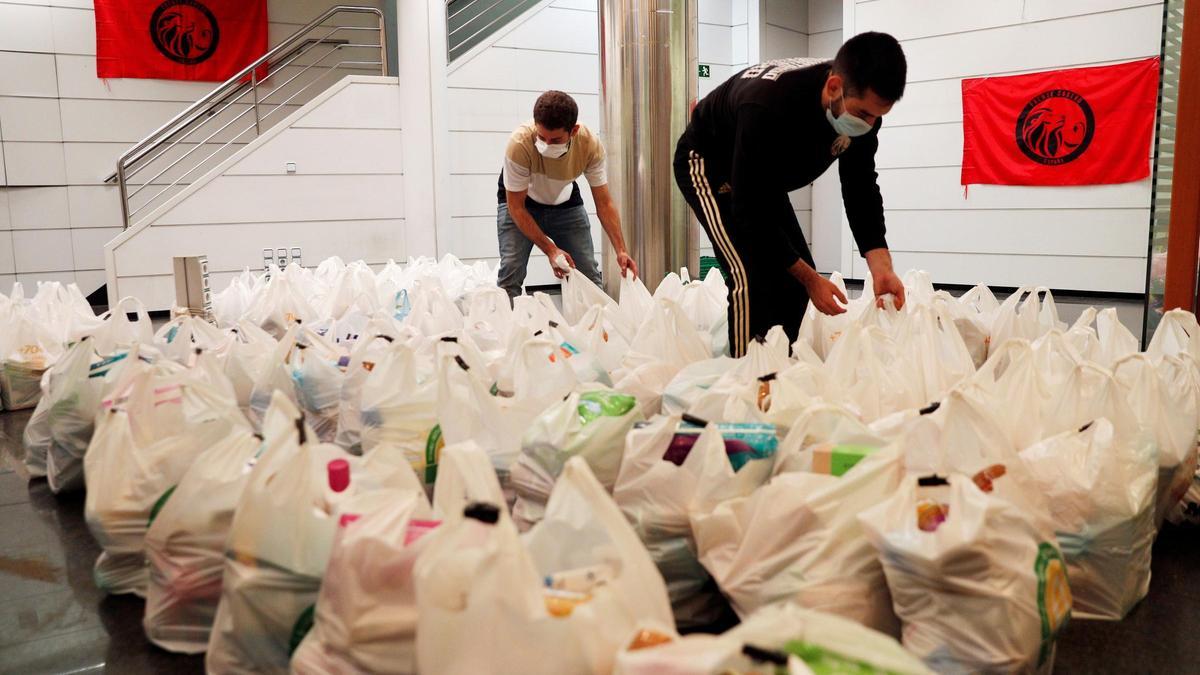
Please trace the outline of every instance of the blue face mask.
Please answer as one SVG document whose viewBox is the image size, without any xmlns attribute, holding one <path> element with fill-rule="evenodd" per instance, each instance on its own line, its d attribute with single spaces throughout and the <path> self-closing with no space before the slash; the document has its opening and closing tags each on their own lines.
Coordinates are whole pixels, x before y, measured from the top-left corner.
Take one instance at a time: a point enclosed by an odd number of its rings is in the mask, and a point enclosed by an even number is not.
<svg viewBox="0 0 1200 675">
<path fill-rule="evenodd" d="M 844 91 L 841 99 L 843 107 L 843 113 L 839 116 L 834 116 L 832 112 L 832 104 L 827 108 L 826 112 L 827 120 L 834 129 L 836 133 L 850 137 L 858 137 L 870 132 L 873 128 L 872 125 L 845 110 Z"/>
</svg>

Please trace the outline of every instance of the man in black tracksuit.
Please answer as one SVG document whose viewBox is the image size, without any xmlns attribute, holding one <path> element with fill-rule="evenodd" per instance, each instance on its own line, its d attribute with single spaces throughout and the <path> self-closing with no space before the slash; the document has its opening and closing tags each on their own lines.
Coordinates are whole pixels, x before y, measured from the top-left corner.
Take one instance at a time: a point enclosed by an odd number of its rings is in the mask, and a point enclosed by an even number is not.
<svg viewBox="0 0 1200 675">
<path fill-rule="evenodd" d="M 810 297 L 817 310 L 830 315 L 844 312 L 845 297 L 835 285 L 818 274 L 787 194 L 811 183 L 838 160 L 845 210 L 854 237 L 873 275 L 875 296 L 894 295 L 898 307 L 904 303 L 903 285 L 894 272 L 886 243 L 883 208 L 874 161 L 882 117 L 903 94 L 907 66 L 900 45 L 890 35 L 864 32 L 845 43 L 834 60 L 788 59 L 760 64 L 733 76 L 697 104 L 688 127 L 678 143 L 674 163 L 676 182 L 707 233 L 729 278 L 729 330 L 731 355 L 742 356 L 749 341 L 780 324 L 794 341 Z"/>
</svg>

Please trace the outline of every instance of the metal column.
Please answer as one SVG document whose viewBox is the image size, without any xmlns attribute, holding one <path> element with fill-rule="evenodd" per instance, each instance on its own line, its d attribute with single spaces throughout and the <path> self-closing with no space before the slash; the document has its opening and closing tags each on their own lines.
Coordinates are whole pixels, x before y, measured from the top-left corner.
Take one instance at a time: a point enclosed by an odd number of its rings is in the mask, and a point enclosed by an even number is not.
<svg viewBox="0 0 1200 675">
<path fill-rule="evenodd" d="M 651 292 L 666 274 L 687 265 L 693 274 L 698 273 L 697 227 L 682 196 L 674 184 L 673 163 L 675 144 L 684 130 L 697 94 L 697 23 L 696 0 L 601 0 L 599 19 L 603 133 L 608 159 L 609 184 L 620 212 L 626 244 Z M 620 280 L 613 249 L 605 241 L 603 263 L 606 290 L 615 298 Z"/>
</svg>

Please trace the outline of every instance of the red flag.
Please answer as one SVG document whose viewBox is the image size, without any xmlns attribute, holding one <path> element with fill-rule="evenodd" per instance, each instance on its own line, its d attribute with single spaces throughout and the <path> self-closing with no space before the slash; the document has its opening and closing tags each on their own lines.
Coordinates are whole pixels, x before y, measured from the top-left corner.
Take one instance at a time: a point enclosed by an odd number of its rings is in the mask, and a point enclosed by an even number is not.
<svg viewBox="0 0 1200 675">
<path fill-rule="evenodd" d="M 268 42 L 266 0 L 95 0 L 97 48 L 97 75 L 101 78 L 151 78 L 214 81 L 225 81 L 266 52 Z"/>
<path fill-rule="evenodd" d="M 1156 116 L 1160 64 L 1158 57 L 1118 65 L 1070 69 L 1014 76 L 970 79 L 962 81 L 964 140 L 961 184 L 1048 185 L 1079 185 L 1121 183 L 1145 179 L 1150 173 L 1150 148 Z"/>
</svg>

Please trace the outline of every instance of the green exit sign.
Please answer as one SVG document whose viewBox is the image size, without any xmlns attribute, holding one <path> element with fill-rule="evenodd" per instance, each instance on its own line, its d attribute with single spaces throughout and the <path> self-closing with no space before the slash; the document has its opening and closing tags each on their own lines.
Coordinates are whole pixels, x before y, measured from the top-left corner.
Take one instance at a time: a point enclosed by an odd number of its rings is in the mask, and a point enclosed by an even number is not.
<svg viewBox="0 0 1200 675">
<path fill-rule="evenodd" d="M 710 65 L 704 64 L 700 64 L 698 68 L 699 73 L 698 74 L 700 78 L 709 78 L 711 73 L 711 69 Z"/>
</svg>

